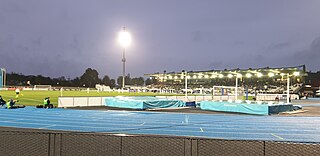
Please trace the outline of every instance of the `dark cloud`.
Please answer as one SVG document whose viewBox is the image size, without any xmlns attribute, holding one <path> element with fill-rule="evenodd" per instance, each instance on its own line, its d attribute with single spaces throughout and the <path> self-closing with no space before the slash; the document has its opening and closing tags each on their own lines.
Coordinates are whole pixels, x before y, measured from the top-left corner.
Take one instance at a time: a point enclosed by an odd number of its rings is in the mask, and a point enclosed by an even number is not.
<svg viewBox="0 0 320 156">
<path fill-rule="evenodd" d="M 134 76 L 141 76 L 146 73 L 163 71 L 199 70 L 233 68 L 244 68 L 270 66 L 288 66 L 300 64 L 307 64 L 307 68 L 314 70 L 319 70 L 319 38 L 315 39 L 312 43 L 308 41 L 320 36 L 320 20 L 318 20 L 320 1 L 316 0 L 311 0 L 307 2 L 296 0 L 285 0 L 280 2 L 276 0 L 264 1 L 246 0 L 242 1 L 220 1 L 204 0 L 200 2 L 188 1 L 181 2 L 168 0 L 160 1 L 139 0 L 135 1 L 101 0 L 54 0 L 0 0 L 0 55 L 1 59 L 0 66 L 6 68 L 10 72 L 17 72 L 27 74 L 39 74 L 57 77 L 63 76 L 72 77 L 80 76 L 89 67 L 96 69 L 101 73 L 110 75 L 113 79 L 122 73 L 121 53 L 123 48 L 115 41 L 122 26 L 126 25 L 133 37 L 133 43 L 127 50 L 127 72 Z"/>
<path fill-rule="evenodd" d="M 290 58 L 291 61 L 292 59 L 292 62 L 296 62 L 302 64 L 306 64 L 308 70 L 316 71 L 320 71 L 320 66 L 319 62 L 320 58 L 320 37 L 314 39 L 310 45 L 308 49 L 303 50 L 295 52 Z"/>
</svg>

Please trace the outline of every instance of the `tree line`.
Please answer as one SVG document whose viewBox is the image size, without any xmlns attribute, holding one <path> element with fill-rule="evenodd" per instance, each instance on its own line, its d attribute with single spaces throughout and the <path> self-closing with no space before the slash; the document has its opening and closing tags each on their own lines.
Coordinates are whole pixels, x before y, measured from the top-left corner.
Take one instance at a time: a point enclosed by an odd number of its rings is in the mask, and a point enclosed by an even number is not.
<svg viewBox="0 0 320 156">
<path fill-rule="evenodd" d="M 122 76 L 120 76 L 115 80 L 116 79 L 112 79 L 107 75 L 103 76 L 102 80 L 99 78 L 99 74 L 97 70 L 91 68 L 87 68 L 84 73 L 79 77 L 77 77 L 73 79 L 67 78 L 63 76 L 57 78 L 53 78 L 47 77 L 40 75 L 25 75 L 17 73 L 11 72 L 13 73 L 7 73 L 6 85 L 8 86 L 12 86 L 45 85 L 58 86 L 71 87 L 88 87 L 93 88 L 97 84 L 103 84 L 112 88 L 119 87 L 121 87 L 122 81 Z M 131 78 L 129 73 L 125 78 L 125 84 L 128 85 L 134 85 L 138 86 L 149 85 L 153 82 L 149 79 L 144 80 L 144 78 L 142 77 Z"/>
</svg>

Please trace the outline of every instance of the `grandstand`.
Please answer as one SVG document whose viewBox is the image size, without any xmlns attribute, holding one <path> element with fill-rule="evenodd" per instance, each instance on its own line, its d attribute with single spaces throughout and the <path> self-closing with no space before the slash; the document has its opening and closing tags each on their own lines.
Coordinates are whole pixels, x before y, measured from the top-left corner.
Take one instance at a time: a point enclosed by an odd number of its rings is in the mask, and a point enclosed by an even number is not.
<svg viewBox="0 0 320 156">
<path fill-rule="evenodd" d="M 245 69 L 218 70 L 198 71 L 188 71 L 176 72 L 164 73 L 144 74 L 157 82 L 153 87 L 158 88 L 175 89 L 179 93 L 183 92 L 186 88 L 185 87 L 186 81 L 188 89 L 204 88 L 202 89 L 211 91 L 203 92 L 212 94 L 213 86 L 234 86 L 241 87 L 245 90 L 252 94 L 257 93 L 265 93 L 282 94 L 287 92 L 288 88 L 290 93 L 298 93 L 303 87 L 304 76 L 307 76 L 305 65 L 298 66 L 288 67 L 270 68 L 270 67 L 251 69 L 253 68 Z M 290 86 L 287 86 L 289 81 Z"/>
</svg>

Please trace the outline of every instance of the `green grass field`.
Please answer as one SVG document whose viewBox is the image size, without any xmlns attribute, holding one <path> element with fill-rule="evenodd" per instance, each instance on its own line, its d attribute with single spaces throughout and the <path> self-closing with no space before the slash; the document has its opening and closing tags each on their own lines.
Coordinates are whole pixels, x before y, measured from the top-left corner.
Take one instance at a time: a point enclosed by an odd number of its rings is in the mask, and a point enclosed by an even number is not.
<svg viewBox="0 0 320 156">
<path fill-rule="evenodd" d="M 42 104 L 45 97 L 50 97 L 50 102 L 56 106 L 57 106 L 58 102 L 58 97 L 61 96 L 61 92 L 59 91 L 21 91 L 20 95 L 17 99 L 15 91 L 0 91 L 0 95 L 2 96 L 4 100 L 15 99 L 20 101 L 16 103 L 18 104 L 30 106 L 34 106 L 40 104 Z M 161 95 L 162 96 L 169 95 L 171 94 L 166 94 L 146 93 L 128 93 L 108 92 L 103 92 L 91 91 L 88 93 L 85 91 L 62 91 L 62 96 L 66 97 L 75 96 L 157 96 Z"/>
</svg>

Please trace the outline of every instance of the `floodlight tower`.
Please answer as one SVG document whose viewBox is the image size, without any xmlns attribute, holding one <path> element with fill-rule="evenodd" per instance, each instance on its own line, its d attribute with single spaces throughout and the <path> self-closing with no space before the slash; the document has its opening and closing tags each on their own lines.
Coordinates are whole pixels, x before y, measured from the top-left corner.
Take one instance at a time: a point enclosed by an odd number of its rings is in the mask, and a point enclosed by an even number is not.
<svg viewBox="0 0 320 156">
<path fill-rule="evenodd" d="M 123 70 L 122 85 L 122 89 L 124 89 L 125 85 L 125 64 L 126 60 L 125 55 L 126 48 L 131 44 L 131 36 L 129 32 L 127 32 L 125 27 L 122 28 L 124 29 L 120 32 L 119 36 L 119 40 L 118 40 L 121 45 L 123 48 L 122 63 L 123 61 Z"/>
</svg>

